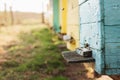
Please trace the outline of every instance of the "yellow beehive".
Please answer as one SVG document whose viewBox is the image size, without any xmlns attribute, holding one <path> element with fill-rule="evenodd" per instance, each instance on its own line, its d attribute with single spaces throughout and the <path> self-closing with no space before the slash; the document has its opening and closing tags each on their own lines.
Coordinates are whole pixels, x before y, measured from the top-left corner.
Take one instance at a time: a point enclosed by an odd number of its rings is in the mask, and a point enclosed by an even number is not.
<svg viewBox="0 0 120 80">
<path fill-rule="evenodd" d="M 67 42 L 67 48 L 71 50 L 75 50 L 76 48 L 80 47 L 79 44 L 79 30 L 80 32 L 79 27 L 80 27 L 79 20 L 80 16 L 79 18 L 79 8 L 78 3 L 79 5 L 78 0 L 67 0 L 68 2 L 68 7 L 67 20 L 67 35 L 71 36 L 72 38 L 72 40 Z"/>
<path fill-rule="evenodd" d="M 69 0 L 60 0 L 60 10 L 61 8 L 60 12 L 60 16 L 61 20 L 60 18 L 61 28 L 61 32 L 62 34 L 66 34 L 67 30 L 67 13 L 68 5 L 67 7 L 68 1 Z"/>
</svg>

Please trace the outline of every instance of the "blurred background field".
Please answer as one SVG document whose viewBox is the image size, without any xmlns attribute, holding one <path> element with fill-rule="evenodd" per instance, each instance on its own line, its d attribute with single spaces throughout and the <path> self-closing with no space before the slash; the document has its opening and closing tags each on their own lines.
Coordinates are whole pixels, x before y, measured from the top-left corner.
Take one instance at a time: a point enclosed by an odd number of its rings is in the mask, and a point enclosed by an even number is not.
<svg viewBox="0 0 120 80">
<path fill-rule="evenodd" d="M 15 24 L 13 25 L 22 24 L 34 24 L 32 23 L 36 24 L 40 23 L 42 20 L 41 21 L 42 15 L 39 13 L 34 13 L 30 12 L 32 13 L 28 12 L 15 12 L 11 13 L 14 15 L 12 17 L 10 12 L 5 12 L 7 13 L 3 12 L 0 12 L 0 26 L 7 26 L 11 25 Z"/>
</svg>

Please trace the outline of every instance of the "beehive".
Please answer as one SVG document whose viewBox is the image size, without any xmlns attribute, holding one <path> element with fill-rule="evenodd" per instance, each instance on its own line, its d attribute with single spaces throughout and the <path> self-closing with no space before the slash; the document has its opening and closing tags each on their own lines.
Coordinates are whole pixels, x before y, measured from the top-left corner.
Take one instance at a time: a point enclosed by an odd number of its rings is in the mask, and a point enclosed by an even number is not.
<svg viewBox="0 0 120 80">
<path fill-rule="evenodd" d="M 80 18 L 79 15 L 79 9 L 78 0 L 67 0 L 68 4 L 68 8 L 67 19 L 67 35 L 71 36 L 73 39 L 73 41 L 68 41 L 67 44 L 68 49 L 73 50 L 74 50 L 79 47 L 79 28 L 80 24 L 79 19 Z"/>
<path fill-rule="evenodd" d="M 60 13 L 60 9 L 59 5 L 60 3 L 59 2 L 61 1 L 57 0 L 53 0 L 53 27 L 56 33 L 59 33 L 60 31 L 60 15 L 59 17 Z"/>
<path fill-rule="evenodd" d="M 93 57 L 95 58 L 95 69 L 98 73 L 103 74 L 109 74 L 107 75 L 116 74 L 120 74 L 120 34 L 119 36 L 120 30 L 120 16 L 119 18 L 120 10 L 120 1 L 118 0 L 79 0 L 80 12 L 80 46 L 83 47 L 85 43 L 86 44 L 89 44 L 91 49 L 92 49 L 93 53 Z"/>
<path fill-rule="evenodd" d="M 67 7 L 68 1 L 66 0 L 60 0 L 61 4 L 60 2 L 61 7 L 60 5 L 61 15 L 61 17 L 60 15 L 61 19 L 61 34 L 66 34 L 67 30 L 67 11 L 68 7 L 67 9 L 68 5 Z"/>
<path fill-rule="evenodd" d="M 49 3 L 47 5 L 47 10 L 48 11 L 44 12 L 45 24 L 48 24 L 50 28 L 51 27 L 53 26 L 53 0 L 49 0 Z"/>
</svg>

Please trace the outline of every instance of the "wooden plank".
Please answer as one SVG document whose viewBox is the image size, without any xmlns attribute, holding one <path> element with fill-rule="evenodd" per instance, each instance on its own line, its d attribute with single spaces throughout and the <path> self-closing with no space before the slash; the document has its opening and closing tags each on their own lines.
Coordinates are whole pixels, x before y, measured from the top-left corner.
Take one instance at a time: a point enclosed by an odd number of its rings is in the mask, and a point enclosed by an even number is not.
<svg viewBox="0 0 120 80">
<path fill-rule="evenodd" d="M 120 68 L 113 68 L 115 69 L 111 68 L 109 68 L 105 70 L 105 73 L 109 75 L 112 75 L 110 74 L 115 75 L 120 75 Z"/>
<path fill-rule="evenodd" d="M 91 50 L 93 51 L 93 55 L 92 53 L 94 60 L 95 58 L 95 71 L 100 74 L 103 73 L 104 65 L 104 60 L 102 50 L 101 51 L 96 49 Z"/>
<path fill-rule="evenodd" d="M 120 34 L 119 36 L 120 32 L 120 25 L 118 26 L 105 26 L 105 42 L 109 43 L 108 42 L 110 43 L 111 42 L 114 43 L 112 42 L 116 43 L 120 43 Z"/>
<path fill-rule="evenodd" d="M 96 60 L 94 58 L 90 57 L 86 57 L 80 56 L 80 55 L 75 52 L 77 51 L 66 51 L 62 52 L 62 55 L 67 62 L 70 63 L 79 63 L 90 62 L 94 62 Z"/>
<path fill-rule="evenodd" d="M 104 23 L 105 27 L 105 70 L 104 70 L 106 74 L 113 74 L 111 75 L 116 74 L 120 74 L 120 34 L 119 36 L 120 30 L 120 16 L 119 18 L 120 10 L 120 1 L 118 0 L 108 0 L 110 1 L 104 0 L 104 16 L 105 20 L 104 18 L 105 25 Z"/>
<path fill-rule="evenodd" d="M 88 1 L 81 5 L 80 6 L 80 21 L 81 25 L 83 22 L 84 24 L 88 23 L 92 23 L 101 21 L 100 9 L 99 4 L 99 0 L 88 0 Z"/>
<path fill-rule="evenodd" d="M 105 8 L 104 12 L 105 20 L 105 25 L 120 25 L 120 16 L 119 18 L 120 10 L 120 1 L 118 0 L 111 0 L 107 1 L 109 0 L 104 0 L 104 10 Z"/>
<path fill-rule="evenodd" d="M 120 69 L 120 56 L 115 56 L 117 55 L 113 56 L 105 56 L 106 64 L 105 63 L 106 67 L 104 68 L 109 69 L 107 68 L 116 69 Z"/>
<path fill-rule="evenodd" d="M 108 56 L 119 56 L 120 58 L 120 43 L 106 43 L 105 46 L 105 55 Z"/>
<path fill-rule="evenodd" d="M 61 14 L 62 19 L 61 24 L 61 33 L 65 33 L 63 34 L 67 33 L 67 13 L 68 9 L 67 11 L 68 7 L 67 9 L 68 1 L 66 0 L 61 0 L 62 2 L 61 11 L 62 9 Z"/>
<path fill-rule="evenodd" d="M 79 33 L 80 27 L 79 29 L 80 24 L 79 19 L 79 11 L 78 0 L 69 0 L 68 3 L 68 7 L 67 20 L 67 35 L 70 35 L 72 38 L 73 36 L 73 38 L 75 41 L 71 43 L 72 42 L 67 42 L 67 48 L 72 51 L 76 50 L 76 48 L 79 48 Z"/>
<path fill-rule="evenodd" d="M 83 46 L 81 44 L 83 44 L 88 43 L 90 46 L 92 48 L 101 50 L 101 35 L 100 26 L 100 22 L 98 23 L 85 24 L 81 24 L 80 28 L 81 26 L 80 31 L 80 44 L 81 42 L 80 46 L 81 45 L 82 48 Z"/>
</svg>

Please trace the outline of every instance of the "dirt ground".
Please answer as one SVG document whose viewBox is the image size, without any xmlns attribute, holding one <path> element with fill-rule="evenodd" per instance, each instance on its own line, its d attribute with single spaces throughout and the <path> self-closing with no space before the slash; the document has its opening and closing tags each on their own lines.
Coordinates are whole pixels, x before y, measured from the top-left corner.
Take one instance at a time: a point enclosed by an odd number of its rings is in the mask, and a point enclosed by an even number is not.
<svg viewBox="0 0 120 80">
<path fill-rule="evenodd" d="M 120 80 L 120 75 L 114 75 L 110 76 L 106 75 L 100 75 L 96 73 L 95 74 L 94 67 L 94 63 L 73 63 L 75 64 L 71 63 L 72 64 L 67 63 L 66 67 L 67 65 L 66 70 L 64 74 L 65 76 L 69 77 L 69 80 Z"/>
<path fill-rule="evenodd" d="M 65 76 L 69 77 L 70 80 L 94 80 L 94 76 L 92 68 L 91 70 L 90 67 L 86 69 L 84 64 L 76 63 L 72 64 L 74 63 L 70 64 L 67 64 L 67 68 L 64 74 Z M 88 62 L 88 64 L 89 64 L 89 63 Z"/>
<path fill-rule="evenodd" d="M 40 26 L 46 26 L 43 24 L 38 25 L 40 24 L 37 25 L 31 25 L 34 27 L 30 27 L 30 25 L 24 25 L 26 26 L 21 25 L 9 26 L 4 27 L 0 27 L 0 64 L 1 64 L 6 61 L 7 52 L 4 47 L 7 46 L 9 46 L 19 43 L 19 38 L 16 36 L 21 32 L 29 32 L 31 30 L 35 29 L 39 27 L 44 28 Z M 86 63 L 82 64 L 78 63 L 72 64 L 66 63 L 66 68 L 65 72 L 61 73 L 67 77 L 69 77 L 69 80 L 120 80 L 120 76 L 110 76 L 110 77 L 106 75 L 99 76 L 95 76 L 94 73 L 94 69 L 93 71 L 94 65 L 94 63 Z"/>
</svg>

